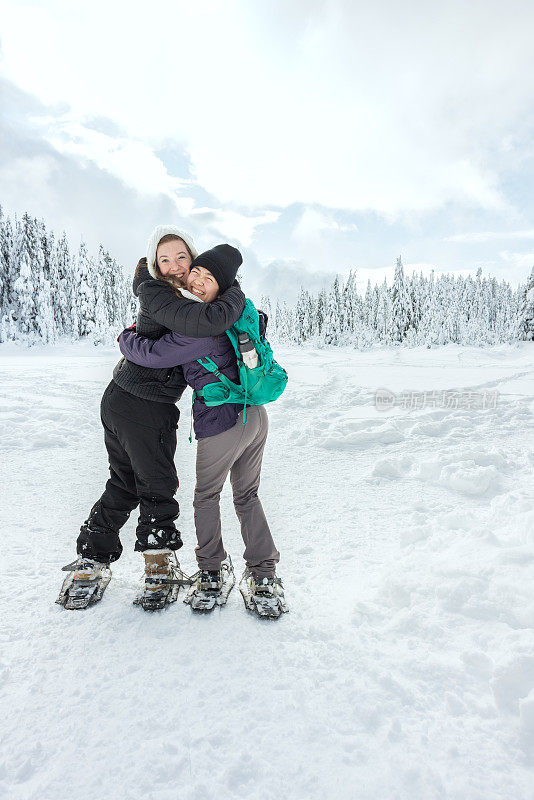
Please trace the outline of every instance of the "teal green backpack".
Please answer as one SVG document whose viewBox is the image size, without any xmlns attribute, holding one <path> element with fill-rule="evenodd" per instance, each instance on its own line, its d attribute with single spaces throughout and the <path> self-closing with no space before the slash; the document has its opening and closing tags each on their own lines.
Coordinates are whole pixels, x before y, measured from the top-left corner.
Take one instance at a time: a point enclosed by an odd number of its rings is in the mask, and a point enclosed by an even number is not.
<svg viewBox="0 0 534 800">
<path fill-rule="evenodd" d="M 232 343 L 237 359 L 240 383 L 236 384 L 220 372 L 216 363 L 210 358 L 197 359 L 200 364 L 215 375 L 218 380 L 205 386 L 201 389 L 193 392 L 193 399 L 202 398 L 208 407 L 212 407 L 228 403 L 244 404 L 243 423 L 246 424 L 246 406 L 264 405 L 277 399 L 285 389 L 288 378 L 286 371 L 274 360 L 272 349 L 268 342 L 259 332 L 259 314 L 251 300 L 247 299 L 244 311 L 233 327 L 227 330 L 226 334 Z M 245 365 L 238 345 L 238 336 L 243 333 L 249 334 L 258 355 L 258 367 L 251 369 Z"/>
</svg>

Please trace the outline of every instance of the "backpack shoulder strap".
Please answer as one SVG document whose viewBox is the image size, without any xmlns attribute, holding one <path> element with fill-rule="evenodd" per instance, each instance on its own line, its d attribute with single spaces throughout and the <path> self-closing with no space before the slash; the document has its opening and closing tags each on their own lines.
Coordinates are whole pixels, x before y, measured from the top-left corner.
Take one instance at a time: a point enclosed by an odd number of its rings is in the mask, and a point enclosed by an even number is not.
<svg viewBox="0 0 534 800">
<path fill-rule="evenodd" d="M 197 359 L 197 360 L 204 368 L 215 375 L 224 386 L 230 390 L 235 389 L 240 389 L 241 387 L 237 385 L 221 372 L 216 363 L 208 357 Z M 202 390 L 198 390 L 196 393 L 196 397 L 202 397 Z"/>
<path fill-rule="evenodd" d="M 208 357 L 198 358 L 197 360 L 202 366 L 210 372 L 214 374 L 218 377 L 220 376 L 220 372 L 219 368 L 215 362 L 210 358 Z"/>
</svg>

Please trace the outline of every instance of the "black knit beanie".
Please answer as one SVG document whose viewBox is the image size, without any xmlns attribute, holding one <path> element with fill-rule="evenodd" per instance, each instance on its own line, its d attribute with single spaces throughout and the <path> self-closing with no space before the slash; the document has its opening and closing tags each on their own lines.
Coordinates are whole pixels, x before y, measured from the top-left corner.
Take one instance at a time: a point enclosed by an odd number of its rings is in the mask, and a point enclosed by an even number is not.
<svg viewBox="0 0 534 800">
<path fill-rule="evenodd" d="M 221 293 L 230 287 L 234 281 L 239 268 L 243 261 L 241 253 L 235 248 L 228 244 L 220 244 L 202 253 L 195 258 L 192 263 L 190 269 L 196 266 L 205 268 L 211 273 L 217 282 Z"/>
</svg>

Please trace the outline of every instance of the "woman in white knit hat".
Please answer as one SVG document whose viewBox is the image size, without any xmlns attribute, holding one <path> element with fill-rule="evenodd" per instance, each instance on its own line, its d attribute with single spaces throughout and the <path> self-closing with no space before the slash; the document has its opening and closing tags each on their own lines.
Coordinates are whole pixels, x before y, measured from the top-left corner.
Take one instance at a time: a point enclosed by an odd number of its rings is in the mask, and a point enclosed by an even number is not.
<svg viewBox="0 0 534 800">
<path fill-rule="evenodd" d="M 176 283 L 176 287 L 180 289 L 185 288 L 191 262 L 198 254 L 193 241 L 189 235 L 174 226 L 157 226 L 152 233 L 147 244 L 146 266 L 153 279 L 166 279 Z M 145 260 L 141 259 L 140 264 L 144 265 Z"/>
<path fill-rule="evenodd" d="M 122 550 L 119 532 L 133 510 L 140 506 L 135 548 L 143 553 L 145 560 L 144 588 L 137 600 L 145 609 L 159 608 L 177 597 L 176 581 L 182 577 L 175 553 L 183 544 L 175 524 L 180 508 L 174 496 L 179 484 L 174 459 L 179 412 L 176 405 L 186 386 L 181 367 L 158 369 L 145 368 L 121 358 L 102 397 L 101 414 L 109 460 L 110 476 L 103 494 L 93 507 L 78 536 L 76 561 L 66 567 L 70 574 L 65 580 L 58 601 L 67 608 L 84 608 L 99 600 L 111 576 L 109 565 L 120 557 Z M 237 284 L 230 286 L 213 304 L 200 303 L 177 290 L 184 285 L 191 264 L 197 253 L 192 237 L 171 225 L 156 227 L 148 242 L 146 259 L 140 259 L 132 286 L 140 305 L 135 329 L 143 335 L 155 339 L 171 330 L 197 339 L 221 334 L 235 323 L 243 311 L 245 298 Z"/>
</svg>

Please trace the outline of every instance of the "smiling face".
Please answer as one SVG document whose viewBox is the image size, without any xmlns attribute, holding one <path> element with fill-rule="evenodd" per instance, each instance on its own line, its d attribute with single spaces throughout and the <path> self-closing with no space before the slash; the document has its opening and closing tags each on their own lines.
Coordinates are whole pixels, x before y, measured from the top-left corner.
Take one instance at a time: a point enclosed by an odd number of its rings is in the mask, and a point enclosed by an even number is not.
<svg viewBox="0 0 534 800">
<path fill-rule="evenodd" d="M 216 298 L 219 292 L 219 286 L 211 272 L 200 266 L 194 266 L 189 273 L 187 284 L 188 291 L 197 296 L 204 302 L 210 302 Z"/>
<path fill-rule="evenodd" d="M 182 286 L 186 286 L 190 266 L 192 262 L 192 257 L 185 243 L 180 239 L 175 239 L 158 245 L 156 257 L 157 266 L 162 275 L 166 278 L 172 278 Z"/>
</svg>

